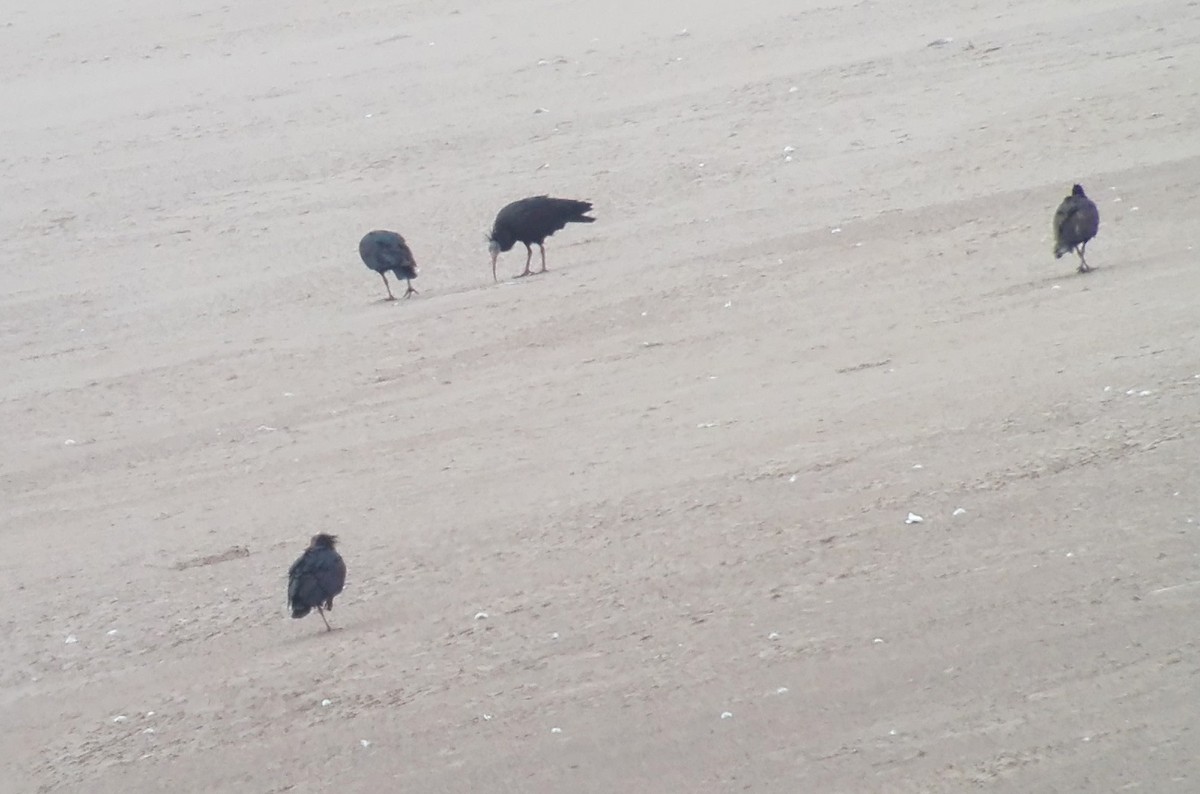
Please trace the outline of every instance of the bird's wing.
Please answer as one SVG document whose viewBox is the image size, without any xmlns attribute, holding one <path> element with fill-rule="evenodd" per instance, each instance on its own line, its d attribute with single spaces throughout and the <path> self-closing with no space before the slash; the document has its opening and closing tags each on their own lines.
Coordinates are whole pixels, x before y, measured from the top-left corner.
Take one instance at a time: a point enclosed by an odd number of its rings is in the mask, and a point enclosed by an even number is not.
<svg viewBox="0 0 1200 794">
<path fill-rule="evenodd" d="M 406 243 L 402 240 L 390 240 L 385 243 L 380 243 L 377 250 L 379 260 L 391 268 L 409 266 L 412 262 L 412 254 Z"/>
<path fill-rule="evenodd" d="M 546 197 L 532 197 L 512 202 L 506 205 L 498 212 L 493 225 L 493 236 L 511 226 L 524 217 L 531 204 Z"/>
<path fill-rule="evenodd" d="M 561 229 L 569 222 L 575 219 L 586 210 L 584 203 L 563 199 L 553 199 L 542 197 L 543 201 L 531 202 L 522 214 L 521 221 L 524 227 L 534 231 L 538 234 L 548 234 Z"/>
<path fill-rule="evenodd" d="M 346 574 L 346 566 L 340 555 L 332 549 L 322 549 L 314 561 L 312 572 L 321 589 L 328 596 L 339 594 L 344 586 Z"/>
<path fill-rule="evenodd" d="M 296 559 L 289 569 L 288 572 L 289 579 L 293 579 L 300 573 L 306 562 L 309 556 L 309 552 L 307 549 L 300 557 Z"/>
<path fill-rule="evenodd" d="M 1055 213 L 1054 226 L 1056 233 L 1061 233 L 1070 218 L 1079 211 L 1078 202 L 1075 201 L 1073 196 L 1064 200 L 1060 205 Z"/>
</svg>

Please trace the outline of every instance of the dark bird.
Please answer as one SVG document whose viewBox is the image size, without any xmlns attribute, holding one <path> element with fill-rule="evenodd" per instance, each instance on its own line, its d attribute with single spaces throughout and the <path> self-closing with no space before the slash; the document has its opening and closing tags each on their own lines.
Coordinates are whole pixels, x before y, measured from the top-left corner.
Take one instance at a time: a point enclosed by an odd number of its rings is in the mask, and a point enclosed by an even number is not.
<svg viewBox="0 0 1200 794">
<path fill-rule="evenodd" d="M 531 275 L 530 264 L 532 256 L 531 244 L 536 244 L 540 248 L 542 268 L 538 273 L 547 272 L 544 244 L 545 239 L 572 222 L 591 223 L 596 219 L 585 214 L 593 210 L 591 202 L 557 198 L 541 195 L 515 201 L 502 208 L 496 217 L 491 233 L 488 237 L 488 248 L 491 255 L 494 280 L 498 280 L 496 274 L 496 266 L 498 255 L 511 249 L 517 241 L 523 243 L 527 249 L 527 262 L 524 270 L 517 278 Z"/>
<path fill-rule="evenodd" d="M 322 533 L 313 536 L 309 546 L 289 569 L 288 602 L 292 618 L 299 619 L 308 615 L 313 608 L 317 609 L 328 630 L 332 630 L 323 611 L 333 609 L 333 598 L 342 592 L 346 576 L 346 566 L 340 554 L 335 550 L 336 536 Z"/>
<path fill-rule="evenodd" d="M 411 280 L 418 276 L 419 269 L 407 244 L 401 235 L 390 231 L 377 230 L 367 233 L 360 242 L 358 251 L 364 263 L 372 270 L 380 274 L 387 290 L 387 300 L 395 300 L 386 275 L 391 270 L 398 279 L 404 278 L 408 284 L 405 299 L 419 292 L 411 286 Z"/>
<path fill-rule="evenodd" d="M 1080 261 L 1078 272 L 1085 273 L 1091 269 L 1084 257 L 1087 242 L 1097 235 L 1099 223 L 1099 214 L 1096 205 L 1086 195 L 1081 185 L 1075 184 L 1070 195 L 1063 200 L 1055 213 L 1053 224 L 1055 238 L 1054 253 L 1056 259 L 1073 250 L 1079 257 Z"/>
</svg>

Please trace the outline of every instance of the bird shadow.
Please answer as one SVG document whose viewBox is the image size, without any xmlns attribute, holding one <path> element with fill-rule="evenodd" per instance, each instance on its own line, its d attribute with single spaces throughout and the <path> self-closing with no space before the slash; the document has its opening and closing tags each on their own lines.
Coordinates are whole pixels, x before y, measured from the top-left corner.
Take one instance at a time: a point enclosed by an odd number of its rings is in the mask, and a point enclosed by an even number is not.
<svg viewBox="0 0 1200 794">
<path fill-rule="evenodd" d="M 1094 265 L 1087 271 L 1081 272 L 1077 270 L 1069 272 L 1057 273 L 1046 277 L 1024 282 L 988 292 L 981 296 L 986 298 L 1007 297 L 1029 293 L 1051 286 L 1061 285 L 1067 282 L 1092 276 L 1103 269 Z"/>
<path fill-rule="evenodd" d="M 515 283 L 533 283 L 552 276 L 560 276 L 564 272 L 560 270 L 548 270 L 543 272 L 532 272 L 527 275 L 518 273 L 501 282 L 502 284 L 506 283 L 510 284 Z"/>
<path fill-rule="evenodd" d="M 280 644 L 285 646 L 299 644 L 318 640 L 323 637 L 336 634 L 340 634 L 347 629 L 343 626 L 333 626 L 327 630 L 322 625 L 317 630 L 311 631 L 300 632 L 283 640 Z"/>
<path fill-rule="evenodd" d="M 433 299 L 476 292 L 499 286 L 515 286 L 538 282 L 545 278 L 552 276 L 563 277 L 568 272 L 564 270 L 548 270 L 543 273 L 535 272 L 526 277 L 519 274 L 508 276 L 496 282 L 463 286 L 442 291 L 434 291 L 425 301 Z M 383 297 L 369 301 L 368 306 L 381 306 L 389 304 L 403 304 L 409 301 L 403 297 L 391 298 Z M 419 293 L 420 297 L 424 297 L 424 293 Z"/>
</svg>

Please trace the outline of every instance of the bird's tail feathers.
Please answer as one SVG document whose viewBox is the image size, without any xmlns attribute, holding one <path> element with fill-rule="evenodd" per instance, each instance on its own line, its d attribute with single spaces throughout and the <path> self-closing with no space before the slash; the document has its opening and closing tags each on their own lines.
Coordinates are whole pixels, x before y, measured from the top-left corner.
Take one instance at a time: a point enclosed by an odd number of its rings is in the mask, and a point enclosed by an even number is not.
<svg viewBox="0 0 1200 794">
<path fill-rule="evenodd" d="M 564 199 L 566 200 L 558 200 L 567 207 L 573 214 L 570 218 L 570 222 L 593 223 L 596 219 L 586 214 L 594 210 L 592 202 L 588 201 Z"/>
</svg>

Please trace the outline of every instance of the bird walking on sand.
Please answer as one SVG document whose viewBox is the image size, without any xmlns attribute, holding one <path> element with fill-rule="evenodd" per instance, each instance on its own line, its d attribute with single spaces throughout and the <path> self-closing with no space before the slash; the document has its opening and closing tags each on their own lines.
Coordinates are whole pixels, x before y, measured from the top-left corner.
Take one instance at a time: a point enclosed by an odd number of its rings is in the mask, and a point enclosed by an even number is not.
<svg viewBox="0 0 1200 794">
<path fill-rule="evenodd" d="M 496 216 L 491 233 L 488 237 L 488 247 L 491 257 L 494 281 L 497 281 L 496 266 L 498 255 L 511 249 L 517 241 L 523 243 L 527 249 L 527 259 L 525 269 L 517 278 L 531 275 L 532 244 L 538 245 L 541 255 L 541 274 L 547 271 L 544 244 L 545 239 L 572 222 L 591 223 L 596 219 L 585 214 L 593 210 L 591 202 L 557 198 L 541 195 L 515 201 L 502 208 Z"/>
<path fill-rule="evenodd" d="M 382 230 L 375 230 L 366 234 L 359 243 L 359 253 L 367 267 L 380 274 L 387 290 L 387 301 L 395 300 L 386 275 L 391 270 L 398 279 L 405 279 L 408 284 L 405 299 L 419 292 L 411 286 L 411 280 L 418 276 L 419 270 L 412 253 L 403 237 L 398 233 Z"/>
<path fill-rule="evenodd" d="M 333 609 L 333 599 L 343 591 L 346 575 L 346 565 L 335 547 L 338 537 L 323 533 L 313 536 L 309 546 L 289 569 L 288 602 L 292 618 L 299 619 L 307 616 L 314 607 L 321 616 L 328 630 L 332 630 L 324 612 Z"/>
<path fill-rule="evenodd" d="M 1053 227 L 1055 237 L 1054 254 L 1056 259 L 1073 250 L 1081 260 L 1077 272 L 1085 273 L 1091 270 L 1085 259 L 1084 254 L 1087 242 L 1097 235 L 1099 223 L 1099 214 L 1095 203 L 1087 197 L 1082 186 L 1075 184 L 1070 195 L 1061 202 L 1054 216 Z"/>
</svg>

